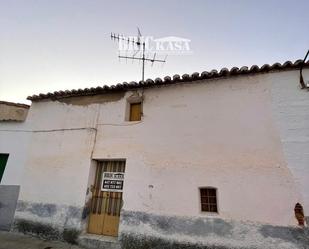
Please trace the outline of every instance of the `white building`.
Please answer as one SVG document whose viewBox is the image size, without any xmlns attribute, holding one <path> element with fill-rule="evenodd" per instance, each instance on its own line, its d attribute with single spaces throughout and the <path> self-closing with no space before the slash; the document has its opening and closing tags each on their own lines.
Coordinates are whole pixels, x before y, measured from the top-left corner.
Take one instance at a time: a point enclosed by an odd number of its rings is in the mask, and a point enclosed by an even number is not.
<svg viewBox="0 0 309 249">
<path fill-rule="evenodd" d="M 29 109 L 29 105 L 12 103 L 10 102 L 0 101 L 0 175 L 0 230 L 9 230 L 13 221 L 16 204 L 19 192 L 23 169 L 25 165 L 27 144 L 30 133 L 18 132 L 14 131 L 23 129 L 25 120 Z"/>
<path fill-rule="evenodd" d="M 231 248 L 304 248 L 308 240 L 306 228 L 299 228 L 294 211 L 296 203 L 301 203 L 305 213 L 309 211 L 309 153 L 309 92 L 299 87 L 299 69 L 302 61 L 267 66 L 215 71 L 192 74 L 137 83 L 121 84 L 81 90 L 63 91 L 29 97 L 32 102 L 27 118 L 23 123 L 0 122 L 0 153 L 10 154 L 0 186 L 0 191 L 8 185 L 20 186 L 13 228 L 20 231 L 40 234 L 52 238 L 62 238 L 73 241 L 79 235 L 79 243 L 89 243 L 88 233 L 114 237 L 115 244 L 127 248 L 167 248 L 198 245 L 205 249 L 208 245 Z M 309 64 L 307 61 L 303 74 L 305 79 L 309 80 Z"/>
</svg>

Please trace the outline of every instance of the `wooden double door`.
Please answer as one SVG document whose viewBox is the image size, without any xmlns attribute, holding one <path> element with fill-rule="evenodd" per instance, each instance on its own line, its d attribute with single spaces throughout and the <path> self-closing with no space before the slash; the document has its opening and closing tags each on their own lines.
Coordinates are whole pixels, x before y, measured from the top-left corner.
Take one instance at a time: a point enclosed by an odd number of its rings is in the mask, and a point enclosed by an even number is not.
<svg viewBox="0 0 309 249">
<path fill-rule="evenodd" d="M 120 215 L 120 211 L 122 206 L 122 192 L 102 191 L 102 179 L 104 172 L 125 172 L 125 161 L 100 161 L 97 165 L 94 186 L 93 184 L 92 192 L 91 207 L 88 228 L 88 232 L 95 234 L 111 236 L 118 236 L 118 231 Z"/>
</svg>

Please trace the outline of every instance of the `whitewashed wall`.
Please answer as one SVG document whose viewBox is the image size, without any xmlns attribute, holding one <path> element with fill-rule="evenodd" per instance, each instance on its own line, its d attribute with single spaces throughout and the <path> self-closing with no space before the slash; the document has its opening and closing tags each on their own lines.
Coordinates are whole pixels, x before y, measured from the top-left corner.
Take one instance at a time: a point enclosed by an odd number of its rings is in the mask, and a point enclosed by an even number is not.
<svg viewBox="0 0 309 249">
<path fill-rule="evenodd" d="M 143 211 L 159 214 L 188 216 L 206 216 L 200 212 L 200 206 L 198 188 L 204 186 L 212 186 L 218 188 L 219 204 L 219 217 L 255 221 L 284 225 L 296 223 L 293 211 L 296 201 L 302 202 L 302 197 L 297 192 L 295 184 L 284 157 L 279 133 L 273 119 L 270 78 L 280 78 L 280 74 L 271 74 L 271 76 L 260 75 L 249 77 L 240 77 L 223 80 L 216 80 L 203 84 L 197 83 L 145 90 L 144 95 L 145 99 L 143 107 L 144 117 L 141 123 L 131 123 L 123 122 L 123 116 L 118 115 L 125 109 L 125 101 L 109 104 L 109 108 L 101 107 L 100 122 L 94 154 L 94 158 L 127 158 L 127 164 L 124 201 L 124 210 Z M 297 77 L 294 82 L 297 86 Z"/>
<path fill-rule="evenodd" d="M 22 132 L 23 130 L 27 130 L 27 124 L 23 123 L 15 122 L 0 122 L 0 153 L 8 153 L 9 156 L 1 183 L 1 185 L 20 185 L 21 183 L 28 147 L 28 144 L 31 133 L 27 132 Z"/>
<path fill-rule="evenodd" d="M 82 206 L 84 201 L 93 144 L 94 135 L 95 131 L 93 130 L 96 113 L 96 106 L 88 106 L 84 107 L 74 106 L 70 106 L 62 103 L 50 102 L 40 102 L 32 105 L 29 117 L 31 120 L 34 132 L 32 133 L 31 142 L 29 146 L 29 156 L 26 162 L 26 170 L 23 178 L 20 199 L 30 201 L 42 202 Z"/>
<path fill-rule="evenodd" d="M 96 102 L 87 104 L 77 101 L 69 103 L 46 101 L 32 103 L 28 121 L 33 131 L 27 159 L 21 185 L 20 200 L 35 203 L 50 203 L 80 207 L 85 205 L 87 188 L 92 183 L 87 179 L 94 174 L 91 159 L 108 159 L 123 158 L 127 159 L 123 210 L 147 212 L 157 214 L 205 217 L 205 213 L 200 212 L 198 187 L 211 186 L 218 188 L 219 214 L 214 216 L 226 219 L 247 220 L 280 225 L 291 225 L 296 224 L 293 211 L 295 202 L 308 203 L 301 195 L 305 193 L 306 175 L 300 176 L 307 159 L 300 154 L 288 158 L 288 152 L 296 150 L 286 145 L 284 138 L 284 119 L 274 115 L 282 94 L 303 98 L 309 94 L 297 88 L 298 76 L 297 72 L 282 72 L 207 81 L 203 83 L 182 84 L 144 90 L 143 115 L 142 122 L 125 122 L 126 99 L 133 92 L 127 92 L 124 98 L 110 100 L 103 103 Z M 282 90 L 278 84 L 283 81 L 294 89 L 288 92 Z M 17 216 L 25 218 L 26 213 L 17 211 Z M 308 124 L 299 117 L 304 124 L 304 130 L 308 130 Z M 19 146 L 18 140 L 12 139 L 13 143 Z M 293 173 L 299 180 L 295 184 Z M 302 164 L 293 163 L 301 160 Z"/>
<path fill-rule="evenodd" d="M 5 153 L 9 154 L 8 160 L 1 180 L 0 187 L 0 230 L 10 230 L 14 218 L 14 214 L 19 193 L 21 183 L 23 176 L 23 172 L 26 160 L 29 140 L 31 133 L 23 131 L 27 125 L 24 123 L 10 121 L 10 122 L 4 121 L 6 122 L 0 122 L 0 153 Z"/>
<path fill-rule="evenodd" d="M 289 167 L 295 178 L 298 187 L 303 195 L 304 199 L 302 204 L 306 212 L 305 215 L 309 215 L 309 90 L 300 90 L 298 83 L 299 75 L 299 71 L 294 71 L 292 72 L 283 72 L 277 77 L 273 78 L 269 75 L 268 79 L 272 84 L 272 93 L 274 116 L 277 125 L 280 131 L 280 135 L 286 159 Z M 304 79 L 309 83 L 309 70 L 304 71 Z"/>
<path fill-rule="evenodd" d="M 15 214 L 15 222 L 18 227 L 18 222 L 25 220 L 51 225 L 56 229 L 72 228 L 79 229 L 82 221 L 82 211 L 84 206 L 92 151 L 94 144 L 95 133 L 94 124 L 97 114 L 97 106 L 73 106 L 62 103 L 54 102 L 41 102 L 32 104 L 28 117 L 32 129 L 31 138 L 28 148 L 27 157 L 25 163 L 25 168 L 21 182 L 21 186 L 18 205 Z"/>
</svg>

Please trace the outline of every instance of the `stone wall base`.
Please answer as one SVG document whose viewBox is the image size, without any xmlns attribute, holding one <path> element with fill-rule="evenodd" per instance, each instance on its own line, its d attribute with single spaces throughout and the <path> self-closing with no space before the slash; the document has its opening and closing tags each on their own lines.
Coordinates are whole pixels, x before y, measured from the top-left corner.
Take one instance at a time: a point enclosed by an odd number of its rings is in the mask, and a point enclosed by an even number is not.
<svg viewBox="0 0 309 249">
<path fill-rule="evenodd" d="M 139 212 L 123 211 L 121 216 L 120 233 L 120 238 L 122 249 L 147 249 L 172 249 L 176 248 L 181 249 L 189 249 L 193 248 L 200 249 L 279 249 L 302 249 L 309 248 L 309 229 L 305 228 L 275 226 L 263 224 L 235 221 L 230 221 L 217 218 L 203 217 L 193 217 L 195 218 L 172 216 L 163 216 Z"/>
<path fill-rule="evenodd" d="M 38 236 L 47 239 L 63 240 L 73 244 L 78 243 L 86 247 L 93 248 L 107 248 L 112 247 L 124 249 L 219 249 L 309 249 L 309 229 L 307 228 L 274 226 L 270 225 L 250 222 L 244 222 L 232 220 L 225 220 L 213 217 L 191 217 L 169 216 L 158 215 L 142 212 L 137 212 L 122 210 L 121 215 L 119 231 L 119 237 L 112 241 L 106 241 L 105 236 L 89 235 L 85 234 L 82 228 L 83 218 L 83 209 L 65 206 L 59 206 L 52 204 L 30 203 L 20 202 L 17 208 L 14 223 L 14 230 L 24 233 Z"/>
<path fill-rule="evenodd" d="M 82 230 L 83 218 L 83 208 L 65 205 L 60 205 L 49 203 L 43 203 L 31 202 L 23 201 L 19 200 L 17 206 L 14 221 L 13 230 L 19 232 L 27 234 L 31 234 L 45 239 L 56 240 L 61 240 L 66 241 L 70 243 L 76 243 L 78 237 Z"/>
</svg>

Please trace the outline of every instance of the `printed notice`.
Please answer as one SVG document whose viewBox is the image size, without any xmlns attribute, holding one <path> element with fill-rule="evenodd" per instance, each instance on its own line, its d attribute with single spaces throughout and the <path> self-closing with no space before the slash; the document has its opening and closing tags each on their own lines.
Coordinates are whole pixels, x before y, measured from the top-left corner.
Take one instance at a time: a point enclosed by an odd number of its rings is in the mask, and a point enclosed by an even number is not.
<svg viewBox="0 0 309 249">
<path fill-rule="evenodd" d="M 122 192 L 123 190 L 124 177 L 124 173 L 122 172 L 103 172 L 101 189 L 102 191 L 113 192 Z"/>
</svg>

